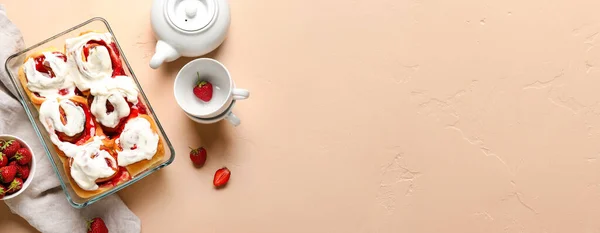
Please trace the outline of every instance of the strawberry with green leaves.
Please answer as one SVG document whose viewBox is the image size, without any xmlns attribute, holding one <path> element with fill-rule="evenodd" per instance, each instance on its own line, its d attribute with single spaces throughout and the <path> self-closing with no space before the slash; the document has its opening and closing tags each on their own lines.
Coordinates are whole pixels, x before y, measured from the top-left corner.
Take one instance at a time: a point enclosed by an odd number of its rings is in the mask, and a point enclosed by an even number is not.
<svg viewBox="0 0 600 233">
<path fill-rule="evenodd" d="M 207 81 L 199 81 L 197 85 L 193 87 L 193 92 L 195 96 L 205 102 L 209 102 L 212 98 L 213 94 L 213 87 L 211 83 Z M 198 77 L 199 80 L 201 78 L 200 77 L 199 73 L 197 73 Z"/>
<path fill-rule="evenodd" d="M 207 156 L 207 152 L 205 148 L 201 147 L 200 147 L 196 149 L 192 149 L 190 146 L 191 151 L 190 152 L 190 158 L 194 165 L 198 167 L 200 167 L 204 165 L 206 161 Z"/>
<path fill-rule="evenodd" d="M 87 227 L 88 231 L 86 232 L 91 233 L 108 233 L 108 229 L 106 225 L 102 219 L 97 217 L 89 221 L 88 222 Z"/>
<path fill-rule="evenodd" d="M 23 184 L 23 180 L 20 178 L 14 178 L 14 180 L 10 183 L 9 187 L 8 185 L 7 193 L 12 194 L 17 192 L 22 189 Z"/>
<path fill-rule="evenodd" d="M 21 148 L 19 149 L 18 149 L 13 158 L 14 159 L 16 160 L 18 164 L 22 165 L 26 165 L 30 163 L 32 159 L 32 155 L 30 151 L 26 148 Z"/>
<path fill-rule="evenodd" d="M 15 140 L 7 140 L 9 141 L 5 141 L 0 148 L 1 152 L 5 154 L 9 159 L 13 159 L 12 158 L 21 147 L 20 143 Z"/>
<path fill-rule="evenodd" d="M 2 167 L 0 169 L 0 182 L 3 183 L 7 183 L 11 182 L 15 178 L 17 171 L 17 166 L 9 165 L 8 166 Z"/>
</svg>

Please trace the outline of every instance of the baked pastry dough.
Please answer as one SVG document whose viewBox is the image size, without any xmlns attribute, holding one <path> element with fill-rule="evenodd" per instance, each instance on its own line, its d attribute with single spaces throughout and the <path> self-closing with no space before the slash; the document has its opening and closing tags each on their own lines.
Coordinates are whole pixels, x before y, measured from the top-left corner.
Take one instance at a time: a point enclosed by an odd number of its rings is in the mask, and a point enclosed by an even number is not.
<svg viewBox="0 0 600 233">
<path fill-rule="evenodd" d="M 26 57 L 24 64 L 19 69 L 18 74 L 19 80 L 31 102 L 36 105 L 40 105 L 46 98 L 53 98 L 58 97 L 65 98 L 69 98 L 80 93 L 77 89 L 73 80 L 73 75 L 79 75 L 71 73 L 70 65 L 67 61 L 67 57 L 64 52 L 53 47 L 33 53 Z"/>
<path fill-rule="evenodd" d="M 155 121 L 147 112 L 135 83 L 124 71 L 119 51 L 110 33 L 84 32 L 77 37 L 66 39 L 64 52 L 52 47 L 32 54 L 26 58 L 19 71 L 19 79 L 28 97 L 39 111 L 39 117 L 55 148 L 63 165 L 64 170 L 75 193 L 82 198 L 88 198 L 97 195 L 131 179 L 161 161 L 165 154 L 164 146 Z"/>
<path fill-rule="evenodd" d="M 117 152 L 117 158 L 119 163 L 127 168 L 128 172 L 134 177 L 144 171 L 147 168 L 152 166 L 161 161 L 165 153 L 163 143 L 158 137 L 158 129 L 156 124 L 149 115 L 140 115 L 136 118 L 130 119 L 125 126 L 119 138 L 115 139 L 115 148 Z"/>
</svg>

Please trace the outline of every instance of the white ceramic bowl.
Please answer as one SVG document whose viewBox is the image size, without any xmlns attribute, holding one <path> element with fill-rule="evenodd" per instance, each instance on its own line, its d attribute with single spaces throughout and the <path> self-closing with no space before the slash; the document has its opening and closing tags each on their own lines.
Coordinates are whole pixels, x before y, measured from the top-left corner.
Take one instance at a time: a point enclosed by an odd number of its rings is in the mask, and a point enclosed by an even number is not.
<svg viewBox="0 0 600 233">
<path fill-rule="evenodd" d="M 27 148 L 32 154 L 32 159 L 31 163 L 29 176 L 27 180 L 24 183 L 21 189 L 17 192 L 10 195 L 6 195 L 2 200 L 7 200 L 15 197 L 19 195 L 27 189 L 27 188 L 31 183 L 35 175 L 36 167 L 36 159 L 30 146 L 25 141 L 18 137 L 11 135 L 0 135 L 0 140 L 11 140 L 11 139 L 15 140 L 21 144 L 21 146 Z"/>
</svg>

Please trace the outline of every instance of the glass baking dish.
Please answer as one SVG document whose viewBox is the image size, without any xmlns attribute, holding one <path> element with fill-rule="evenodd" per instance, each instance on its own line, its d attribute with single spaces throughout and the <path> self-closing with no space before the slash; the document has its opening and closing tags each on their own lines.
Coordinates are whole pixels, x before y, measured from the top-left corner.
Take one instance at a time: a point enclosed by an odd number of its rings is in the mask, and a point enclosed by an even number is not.
<svg viewBox="0 0 600 233">
<path fill-rule="evenodd" d="M 134 183 L 147 176 L 172 163 L 175 156 L 174 150 L 139 83 L 118 42 L 116 37 L 105 19 L 96 17 L 82 23 L 17 53 L 10 56 L 6 61 L 5 68 L 10 78 L 18 93 L 18 97 L 24 107 L 36 133 L 40 139 L 55 171 L 68 200 L 73 207 L 78 208 L 82 208 L 106 197 Z M 162 142 L 166 149 L 162 160 L 131 179 L 95 196 L 84 198 L 78 196 L 73 189 L 69 180 L 65 172 L 61 161 L 48 135 L 38 117 L 38 111 L 26 94 L 24 88 L 21 84 L 18 77 L 18 68 L 23 64 L 24 60 L 28 55 L 45 48 L 52 46 L 58 48 L 63 48 L 66 38 L 77 37 L 79 33 L 92 30 L 102 32 L 108 32 L 112 35 L 114 40 L 121 55 L 121 58 L 126 67 L 125 71 L 126 75 L 132 77 L 139 90 L 141 100 L 146 106 L 148 110 L 148 114 L 153 118 L 158 127 Z"/>
</svg>

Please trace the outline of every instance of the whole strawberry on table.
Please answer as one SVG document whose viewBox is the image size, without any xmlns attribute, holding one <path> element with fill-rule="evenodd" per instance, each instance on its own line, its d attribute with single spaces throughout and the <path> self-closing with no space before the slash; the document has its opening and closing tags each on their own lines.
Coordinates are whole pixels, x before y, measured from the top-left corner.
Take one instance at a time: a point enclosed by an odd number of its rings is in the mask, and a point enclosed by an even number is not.
<svg viewBox="0 0 600 233">
<path fill-rule="evenodd" d="M 87 225 L 88 233 L 107 233 L 109 232 L 107 227 L 102 218 L 96 217 L 89 221 Z"/>
<path fill-rule="evenodd" d="M 31 151 L 21 145 L 18 141 L 12 139 L 10 140 L 0 140 L 0 198 L 17 192 L 22 189 L 23 184 L 29 177 L 31 161 L 33 159 Z"/>
<path fill-rule="evenodd" d="M 213 182 L 214 187 L 219 189 L 225 187 L 229 180 L 231 175 L 231 171 L 226 167 L 222 167 L 216 171 L 214 175 Z M 190 147 L 191 151 L 190 152 L 190 158 L 193 164 L 197 167 L 201 167 L 205 164 L 207 157 L 207 152 L 204 147 L 200 147 L 196 149 Z"/>
</svg>

